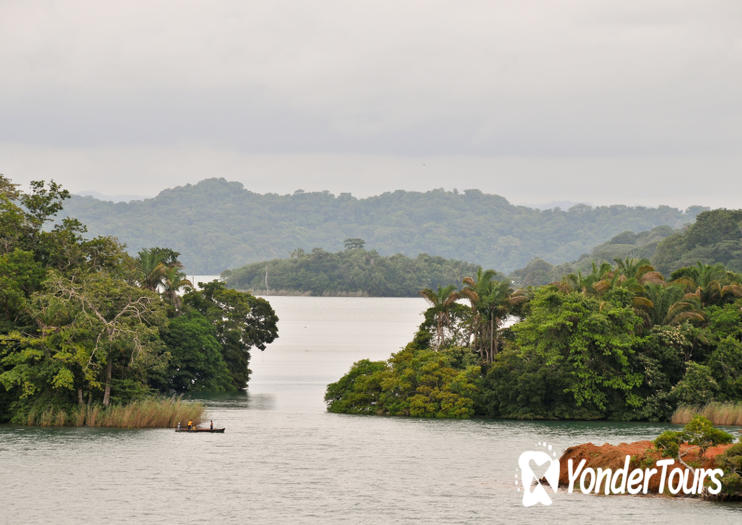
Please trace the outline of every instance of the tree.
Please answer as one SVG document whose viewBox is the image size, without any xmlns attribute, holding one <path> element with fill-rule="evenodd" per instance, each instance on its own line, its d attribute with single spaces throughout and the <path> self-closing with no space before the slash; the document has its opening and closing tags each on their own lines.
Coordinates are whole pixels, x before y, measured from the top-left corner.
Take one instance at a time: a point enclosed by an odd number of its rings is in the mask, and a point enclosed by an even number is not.
<svg viewBox="0 0 742 525">
<path fill-rule="evenodd" d="M 673 388 L 671 394 L 678 404 L 684 405 L 697 406 L 707 403 L 713 400 L 719 391 L 719 387 L 713 376 L 712 372 L 708 366 L 689 361 L 684 376 Z"/>
<path fill-rule="evenodd" d="M 494 415 L 506 417 L 587 418 L 600 418 L 641 406 L 641 401 L 636 392 L 642 381 L 642 375 L 636 372 L 634 327 L 640 322 L 630 307 L 616 305 L 611 302 L 601 303 L 597 298 L 585 296 L 578 292 L 563 293 L 552 287 L 546 287 L 538 290 L 530 303 L 529 315 L 511 329 L 516 336 L 510 348 L 506 348 L 502 356 L 497 357 L 487 374 L 487 383 L 494 391 L 493 396 L 486 401 L 493 406 L 487 410 Z"/>
<path fill-rule="evenodd" d="M 267 344 L 275 340 L 278 336 L 277 322 L 278 318 L 268 302 L 264 299 L 255 297 L 250 294 L 227 288 L 222 282 L 213 281 L 208 283 L 198 283 L 203 288 L 199 291 L 191 291 L 184 296 L 184 302 L 205 316 L 214 327 L 217 339 L 222 346 L 223 357 L 232 378 L 232 383 L 236 389 L 244 389 L 249 378 L 249 368 L 250 350 L 254 347 L 264 351 Z"/>
<path fill-rule="evenodd" d="M 721 480 L 722 490 L 725 497 L 732 499 L 737 499 L 742 498 L 742 443 L 736 443 L 729 448 L 725 453 L 716 457 L 716 466 L 722 469 L 725 474 Z"/>
<path fill-rule="evenodd" d="M 187 291 L 193 288 L 191 281 L 186 278 L 185 274 L 181 271 L 179 266 L 172 265 L 167 267 L 163 273 L 162 282 L 163 295 L 173 307 L 177 310 L 180 308 L 182 302 L 178 293 L 181 289 L 185 289 Z"/>
<path fill-rule="evenodd" d="M 0 333 L 6 333 L 17 327 L 28 328 L 33 321 L 29 318 L 29 312 L 28 297 L 34 292 L 39 289 L 46 273 L 44 267 L 34 259 L 33 253 L 16 248 L 11 252 L 0 255 Z"/>
<path fill-rule="evenodd" d="M 499 348 L 499 329 L 507 317 L 518 307 L 528 301 L 528 297 L 523 291 L 514 291 L 506 281 L 499 281 L 493 280 L 497 273 L 492 270 L 483 271 L 480 267 L 475 278 L 468 277 L 463 280 L 464 286 L 459 294 L 469 300 L 473 312 L 472 325 L 475 347 L 479 352 L 483 362 L 491 363 Z"/>
<path fill-rule="evenodd" d="M 167 248 L 143 249 L 135 260 L 115 238 L 107 237 L 86 238 L 86 227 L 74 218 L 64 217 L 54 225 L 49 223 L 69 194 L 55 183 L 34 182 L 28 194 L 0 175 L 0 421 L 34 422 L 37 414 L 56 414 L 63 422 L 73 412 L 78 423 L 87 416 L 90 403 L 125 403 L 151 394 L 154 386 L 164 391 L 198 389 L 232 389 L 244 386 L 248 375 L 246 353 L 251 345 L 262 348 L 277 336 L 275 315 L 267 302 L 229 290 L 210 291 L 213 306 L 211 319 L 192 309 L 181 313 L 180 289 L 191 285 L 184 277 L 177 252 Z M 233 366 L 234 378 L 224 360 L 241 361 L 243 367 Z M 72 406 L 76 401 L 81 406 L 75 411 Z"/>
<path fill-rule="evenodd" d="M 695 266 L 682 268 L 671 274 L 672 282 L 684 287 L 687 293 L 686 297 L 698 300 L 702 306 L 718 305 L 728 300 L 733 300 L 742 296 L 742 287 L 734 274 L 728 271 L 721 264 L 709 265 L 698 262 Z"/>
<path fill-rule="evenodd" d="M 52 180 L 48 184 L 43 181 L 31 181 L 31 193 L 25 193 L 21 195 L 20 200 L 26 211 L 26 215 L 37 230 L 54 217 L 63 207 L 63 201 L 70 197 L 69 191 L 62 188 L 59 184 Z"/>
<path fill-rule="evenodd" d="M 182 268 L 181 264 L 178 260 L 179 253 L 167 248 L 154 247 L 149 249 L 143 249 L 138 252 L 137 259 L 138 266 L 142 274 L 141 286 L 152 291 L 156 291 L 162 285 L 169 268 Z"/>
<path fill-rule="evenodd" d="M 722 430 L 714 427 L 710 420 L 697 414 L 681 431 L 664 431 L 658 438 L 654 440 L 654 445 L 663 455 L 678 458 L 686 467 L 694 469 L 681 460 L 686 453 L 679 453 L 681 443 L 698 446 L 700 451 L 699 455 L 701 458 L 709 447 L 721 444 L 727 444 L 733 442 L 733 436 Z"/>
<path fill-rule="evenodd" d="M 461 359 L 458 351 L 454 349 L 435 351 L 428 349 L 417 349 L 409 346 L 384 362 L 360 361 L 354 364 L 349 373 L 335 383 L 328 385 L 325 398 L 329 411 L 346 413 L 445 418 L 466 418 L 474 415 L 475 382 L 481 368 Z"/>
<path fill-rule="evenodd" d="M 124 367 L 132 367 L 138 362 L 148 360 L 159 347 L 158 326 L 164 322 L 164 309 L 160 298 L 151 292 L 128 284 L 105 273 L 92 274 L 79 281 L 70 280 L 55 272 L 51 272 L 44 284 L 44 292 L 36 298 L 35 319 L 43 335 L 58 329 L 54 324 L 57 320 L 60 312 L 66 312 L 67 317 L 74 317 L 75 325 L 90 332 L 94 339 L 91 346 L 86 349 L 89 355 L 82 372 L 105 365 L 102 379 L 103 387 L 102 404 L 107 407 L 110 403 L 112 375 L 115 360 L 121 360 Z M 78 397 L 82 399 L 81 390 Z"/>
<path fill-rule="evenodd" d="M 644 286 L 639 295 L 633 297 L 632 303 L 637 314 L 644 319 L 645 328 L 650 328 L 655 325 L 676 325 L 688 321 L 696 321 L 701 322 L 706 319 L 699 302 L 695 297 L 687 296 L 679 286 L 673 285 L 669 286 L 651 283 Z"/>
<path fill-rule="evenodd" d="M 216 330 L 210 321 L 195 310 L 190 310 L 169 320 L 162 332 L 162 338 L 171 356 L 165 376 L 165 389 L 180 393 L 191 392 L 219 392 L 235 390 L 230 373 L 222 355 L 222 347 L 217 338 Z"/>
<path fill-rule="evenodd" d="M 365 241 L 360 238 L 349 238 L 344 240 L 344 245 L 346 250 L 363 249 L 365 245 Z"/>
<path fill-rule="evenodd" d="M 436 337 L 435 348 L 441 348 L 444 342 L 444 330 L 448 325 L 450 321 L 450 313 L 460 296 L 455 286 L 451 285 L 444 287 L 439 287 L 435 292 L 429 288 L 424 289 L 420 293 L 431 305 L 436 321 Z"/>
</svg>

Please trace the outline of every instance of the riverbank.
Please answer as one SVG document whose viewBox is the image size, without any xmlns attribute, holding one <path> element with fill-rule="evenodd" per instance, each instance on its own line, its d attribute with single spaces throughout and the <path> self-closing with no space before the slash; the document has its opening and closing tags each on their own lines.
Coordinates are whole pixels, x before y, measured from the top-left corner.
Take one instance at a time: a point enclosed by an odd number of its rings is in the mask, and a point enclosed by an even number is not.
<svg viewBox="0 0 742 525">
<path fill-rule="evenodd" d="M 197 424 L 201 422 L 206 407 L 200 402 L 184 401 L 180 398 L 164 398 L 135 401 L 125 405 L 112 405 L 106 408 L 99 404 L 73 407 L 66 409 L 49 408 L 44 410 L 31 410 L 26 417 L 24 423 L 30 426 L 52 427 L 57 426 L 127 428 L 171 428 L 176 426 L 179 421 L 184 423 L 190 420 Z"/>
</svg>

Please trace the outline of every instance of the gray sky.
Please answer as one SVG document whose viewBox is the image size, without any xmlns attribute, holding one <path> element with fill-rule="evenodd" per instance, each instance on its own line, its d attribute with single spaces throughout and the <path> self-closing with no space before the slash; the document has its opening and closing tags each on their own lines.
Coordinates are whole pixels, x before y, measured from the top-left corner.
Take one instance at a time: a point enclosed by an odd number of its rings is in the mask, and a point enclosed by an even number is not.
<svg viewBox="0 0 742 525">
<path fill-rule="evenodd" d="M 253 191 L 328 190 L 366 195 L 394 189 L 477 188 L 502 195 L 514 202 L 572 201 L 741 207 L 742 183 L 742 3 L 737 0 L 541 1 L 272 0 L 162 1 L 131 2 L 0 0 L 0 171 L 18 182 L 53 177 L 74 191 L 92 190 L 107 194 L 153 195 L 162 188 L 215 176 L 241 181 Z"/>
</svg>

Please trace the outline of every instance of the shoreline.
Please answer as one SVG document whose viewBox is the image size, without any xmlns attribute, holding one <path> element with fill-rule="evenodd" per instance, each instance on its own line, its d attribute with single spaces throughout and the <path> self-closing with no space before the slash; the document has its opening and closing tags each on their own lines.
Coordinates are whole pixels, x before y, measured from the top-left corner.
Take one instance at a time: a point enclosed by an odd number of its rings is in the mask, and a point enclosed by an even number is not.
<svg viewBox="0 0 742 525">
<path fill-rule="evenodd" d="M 203 403 L 194 401 L 185 401 L 180 398 L 172 397 L 168 398 L 156 398 L 134 401 L 124 405 L 116 404 L 105 407 L 99 404 L 63 407 L 50 407 L 42 410 L 34 409 L 29 410 L 21 421 L 10 421 L 9 424 L 31 427 L 59 428 L 64 427 L 85 427 L 134 429 L 157 428 L 175 428 L 180 420 L 183 424 L 191 419 L 196 425 L 202 422 L 206 408 Z"/>
</svg>

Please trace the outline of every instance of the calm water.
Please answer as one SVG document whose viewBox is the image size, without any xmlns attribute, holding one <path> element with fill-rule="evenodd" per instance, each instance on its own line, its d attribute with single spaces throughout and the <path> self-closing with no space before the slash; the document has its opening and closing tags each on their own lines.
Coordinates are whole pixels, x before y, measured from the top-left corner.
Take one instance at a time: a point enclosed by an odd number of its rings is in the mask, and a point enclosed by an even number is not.
<svg viewBox="0 0 742 525">
<path fill-rule="evenodd" d="M 325 385 L 341 376 L 357 358 L 383 359 L 410 339 L 425 304 L 419 299 L 397 299 L 274 297 L 271 301 L 280 316 L 280 340 L 252 359 L 253 376 L 248 396 L 208 401 L 209 413 L 217 424 L 228 427 L 224 435 L 187 435 L 165 430 L 134 431 L 87 429 L 43 429 L 0 426 L 0 523 L 40 523 L 109 522 L 182 523 L 201 520 L 236 523 L 335 522 L 376 523 L 415 521 L 431 522 L 550 523 L 742 523 L 742 507 L 685 499 L 675 500 L 659 497 L 601 497 L 557 494 L 551 507 L 522 508 L 513 483 L 518 454 L 543 439 L 561 451 L 569 445 L 590 441 L 598 443 L 653 438 L 664 427 L 653 425 L 589 423 L 526 423 L 503 421 L 443 421 L 335 415 L 326 413 L 322 399 Z"/>
</svg>

